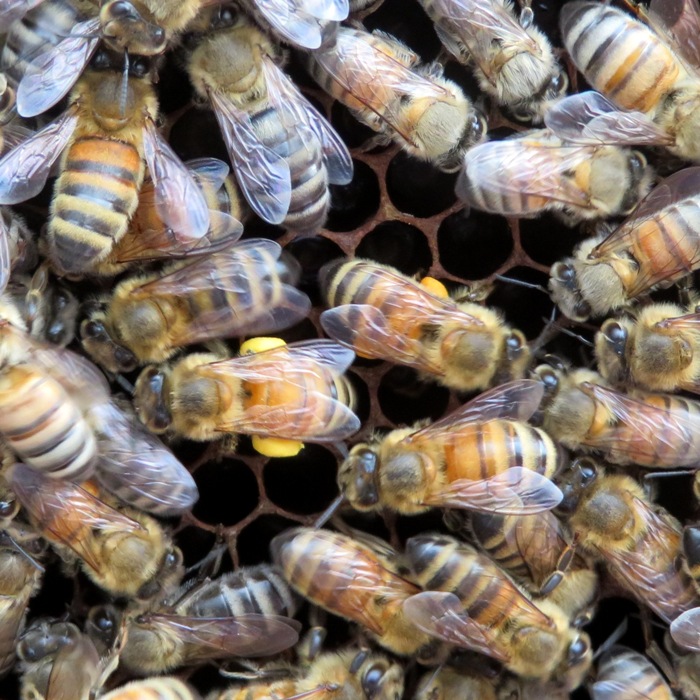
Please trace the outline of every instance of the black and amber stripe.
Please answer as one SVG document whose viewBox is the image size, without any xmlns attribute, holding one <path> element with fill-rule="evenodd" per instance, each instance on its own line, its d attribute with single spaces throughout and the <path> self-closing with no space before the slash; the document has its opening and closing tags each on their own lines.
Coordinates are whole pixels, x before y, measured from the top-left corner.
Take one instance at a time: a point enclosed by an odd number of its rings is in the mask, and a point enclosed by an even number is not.
<svg viewBox="0 0 700 700">
<path fill-rule="evenodd" d="M 63 169 L 56 186 L 48 229 L 53 260 L 67 273 L 81 273 L 109 255 L 115 242 L 123 236 L 138 204 L 138 194 L 144 177 L 144 164 L 140 153 L 133 144 L 102 137 L 84 137 L 75 140 L 68 149 L 64 158 Z"/>
<path fill-rule="evenodd" d="M 611 690 L 617 688 L 620 698 L 643 698 L 647 700 L 674 700 L 674 695 L 664 680 L 661 674 L 645 656 L 630 649 L 619 649 L 604 657 L 599 664 L 595 683 L 592 687 L 593 696 L 597 697 L 596 686 L 600 685 L 600 691 L 606 688 L 605 697 L 613 697 Z"/>
</svg>

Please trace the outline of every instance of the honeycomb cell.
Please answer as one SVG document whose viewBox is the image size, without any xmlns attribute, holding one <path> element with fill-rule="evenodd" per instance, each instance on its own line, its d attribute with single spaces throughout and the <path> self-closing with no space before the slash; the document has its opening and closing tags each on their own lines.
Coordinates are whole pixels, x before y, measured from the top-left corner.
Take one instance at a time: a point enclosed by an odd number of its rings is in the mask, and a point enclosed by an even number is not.
<svg viewBox="0 0 700 700">
<path fill-rule="evenodd" d="M 449 400 L 449 390 L 434 383 L 421 381 L 413 368 L 398 366 L 391 369 L 383 376 L 378 388 L 377 394 L 380 406 L 385 417 L 398 425 L 408 424 L 427 418 L 436 419 L 444 413 Z"/>
<path fill-rule="evenodd" d="M 574 229 L 567 227 L 554 215 L 547 213 L 533 219 L 520 219 L 520 238 L 522 246 L 531 259 L 541 264 L 549 266 L 571 254 L 578 242 L 586 237 Z"/>
<path fill-rule="evenodd" d="M 405 274 L 410 275 L 426 271 L 431 267 L 432 259 L 430 248 L 424 233 L 420 229 L 400 221 L 385 221 L 376 226 L 371 232 L 365 235 L 355 252 L 356 256 L 366 258 L 395 267 Z"/>
<path fill-rule="evenodd" d="M 322 236 L 304 238 L 293 241 L 285 247 L 286 251 L 292 254 L 301 265 L 302 275 L 298 285 L 311 299 L 315 306 L 321 302 L 318 280 L 318 271 L 326 263 L 343 256 L 343 251 L 336 243 Z"/>
<path fill-rule="evenodd" d="M 177 535 L 177 543 L 183 553 L 185 566 L 190 567 L 200 563 L 212 549 L 216 542 L 216 536 L 212 533 L 204 530 L 198 527 L 190 526 L 179 531 Z"/>
<path fill-rule="evenodd" d="M 363 426 L 369 417 L 370 409 L 370 392 L 367 383 L 354 372 L 348 370 L 346 377 L 352 386 L 355 393 L 355 403 L 353 410 L 363 424 Z"/>
<path fill-rule="evenodd" d="M 375 132 L 356 118 L 349 109 L 339 102 L 334 102 L 331 111 L 331 124 L 342 138 L 348 147 L 352 149 L 362 146 L 371 139 L 377 136 Z"/>
<path fill-rule="evenodd" d="M 386 177 L 388 194 L 393 204 L 399 211 L 418 217 L 429 217 L 437 215 L 453 205 L 456 199 L 454 188 L 457 175 L 442 172 L 427 162 L 419 160 L 400 150 L 391 160 Z"/>
<path fill-rule="evenodd" d="M 221 136 L 217 120 L 212 111 L 193 108 L 188 110 L 177 119 L 171 128 L 169 142 L 175 151 L 184 161 L 196 158 L 207 157 L 213 157 L 230 163 L 226 147 Z"/>
<path fill-rule="evenodd" d="M 513 244 L 512 235 L 507 223 L 503 218 L 472 210 L 468 216 L 461 210 L 446 217 L 440 225 L 437 238 L 440 261 L 447 272 L 467 280 L 477 280 L 486 278 L 497 271 L 509 258 L 512 252 Z"/>
<path fill-rule="evenodd" d="M 323 446 L 309 443 L 296 457 L 270 459 L 264 467 L 263 476 L 267 496 L 274 504 L 287 511 L 302 515 L 321 512 L 337 494 L 336 477 L 337 458 Z"/>
<path fill-rule="evenodd" d="M 359 160 L 353 159 L 354 170 L 353 179 L 348 185 L 330 185 L 331 205 L 326 225 L 330 231 L 341 232 L 350 231 L 359 227 L 377 213 L 380 202 L 380 189 L 376 173 L 367 164 Z"/>
<path fill-rule="evenodd" d="M 200 498 L 193 510 L 195 517 L 210 524 L 234 525 L 251 513 L 257 505 L 259 494 L 257 482 L 254 475 L 244 462 L 228 458 L 215 462 L 209 462 L 196 471 L 194 475 L 200 492 Z"/>
<path fill-rule="evenodd" d="M 253 565 L 263 562 L 270 561 L 269 543 L 276 535 L 289 528 L 299 525 L 299 521 L 294 521 L 277 514 L 262 514 L 244 528 L 237 538 L 237 549 L 240 566 Z"/>
</svg>

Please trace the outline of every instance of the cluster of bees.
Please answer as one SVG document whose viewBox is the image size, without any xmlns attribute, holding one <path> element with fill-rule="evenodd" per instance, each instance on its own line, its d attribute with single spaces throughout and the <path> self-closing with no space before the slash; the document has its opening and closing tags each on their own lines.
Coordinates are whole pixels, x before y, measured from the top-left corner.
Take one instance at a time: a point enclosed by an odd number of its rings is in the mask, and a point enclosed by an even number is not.
<svg viewBox="0 0 700 700">
<path fill-rule="evenodd" d="M 700 700 L 700 526 L 655 503 L 655 476 L 690 474 L 700 495 L 700 315 L 691 276 L 700 262 L 700 98 L 700 8 L 695 0 L 653 0 L 647 5 L 571 0 L 558 13 L 562 50 L 552 47 L 528 1 L 513 6 L 508 0 L 418 0 L 427 26 L 434 27 L 445 61 L 427 61 L 393 35 L 363 28 L 382 0 L 1 0 L 0 315 L 0 674 L 15 676 L 22 700 L 90 699 L 217 700 L 401 700 L 558 698 Z M 272 238 L 250 237 L 258 223 L 283 227 L 287 242 L 322 234 L 336 195 L 353 186 L 354 161 L 342 137 L 285 72 L 290 55 L 326 95 L 374 134 L 364 148 L 398 148 L 436 170 L 452 174 L 463 207 L 518 220 L 554 214 L 565 228 L 582 227 L 584 239 L 550 270 L 548 293 L 559 311 L 534 342 L 485 301 L 490 290 L 458 287 L 360 256 L 329 260 L 313 278 L 325 309 L 318 315 L 303 287 L 302 264 Z M 180 458 L 194 442 L 221 458 L 247 447 L 266 458 L 294 458 L 315 442 L 338 454 L 338 498 L 306 526 L 278 528 L 261 563 L 222 573 L 223 546 L 185 566 L 176 517 L 186 523 L 199 496 L 196 480 Z M 454 409 L 441 418 L 378 432 L 363 423 L 350 367 L 356 358 L 391 362 L 453 392 Z M 229 162 L 209 156 L 183 162 L 165 135 L 159 76 L 172 63 L 186 77 L 197 109 L 213 114 Z M 638 650 L 588 636 L 599 605 L 612 595 L 635 601 L 646 635 Z M 35 615 L 33 605 L 52 566 L 74 581 L 77 590 L 64 615 Z M 545 352 L 567 326 L 594 333 L 591 364 L 578 368 Z M 46 225 L 35 232 L 20 215 L 55 176 Z M 275 337 L 312 316 L 327 337 L 290 342 Z M 395 522 L 436 512 L 437 525 L 402 539 Z M 480 96 L 445 75 L 452 60 L 469 68 Z M 328 614 L 351 622 L 336 641 Z M 489 138 L 493 123 L 509 125 L 514 136 Z M 388 540 L 367 532 L 382 518 L 390 533 Z M 215 678 L 199 683 L 196 669 L 215 667 Z"/>
</svg>

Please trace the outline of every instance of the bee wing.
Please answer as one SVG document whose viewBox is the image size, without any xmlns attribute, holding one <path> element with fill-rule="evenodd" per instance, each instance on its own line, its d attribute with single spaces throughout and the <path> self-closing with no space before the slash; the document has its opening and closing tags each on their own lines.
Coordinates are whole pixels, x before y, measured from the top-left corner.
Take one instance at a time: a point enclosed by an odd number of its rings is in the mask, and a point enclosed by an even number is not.
<svg viewBox="0 0 700 700">
<path fill-rule="evenodd" d="M 687 65 L 691 71 L 697 73 L 700 69 L 700 8 L 696 0 L 652 0 L 649 6 L 649 22 L 655 30 Z"/>
<path fill-rule="evenodd" d="M 86 698 L 100 677 L 99 655 L 91 639 L 84 634 L 70 644 L 64 644 L 57 653 L 51 668 L 45 700 L 74 700 L 78 698 Z"/>
<path fill-rule="evenodd" d="M 43 188 L 50 174 L 51 168 L 67 144 L 76 126 L 78 119 L 74 110 L 68 110 L 57 120 L 39 131 L 0 158 L 0 204 L 16 204 L 36 196 Z"/>
<path fill-rule="evenodd" d="M 27 128 L 17 124 L 9 124 L 2 126 L 2 149 L 0 155 L 7 153 L 29 138 L 34 135 L 34 132 Z"/>
<path fill-rule="evenodd" d="M 629 680 L 621 681 L 606 680 L 595 682 L 590 688 L 592 700 L 654 700 L 653 697 L 631 686 Z"/>
<path fill-rule="evenodd" d="M 335 43 L 314 53 L 312 57 L 338 84 L 364 106 L 403 137 L 409 143 L 416 145 L 409 134 L 401 129 L 400 109 L 402 96 L 442 99 L 448 94 L 445 88 L 413 71 L 391 55 L 364 40 L 359 33 L 349 30 L 338 32 Z M 375 104 L 385 96 L 380 106 Z"/>
<path fill-rule="evenodd" d="M 463 648 L 467 648 L 485 654 L 502 662 L 506 662 L 510 657 L 506 650 L 496 646 L 497 640 L 489 629 L 481 625 L 466 613 L 458 597 L 452 593 L 436 591 L 426 591 L 410 597 L 403 603 L 403 611 L 409 620 L 421 630 L 448 643 Z"/>
<path fill-rule="evenodd" d="M 44 0 L 4 0 L 0 9 L 0 34 L 4 34 L 8 31 L 11 24 L 20 19 L 30 10 L 40 4 Z"/>
<path fill-rule="evenodd" d="M 586 208 L 591 207 L 590 198 L 569 175 L 578 165 L 592 157 L 593 149 L 587 146 L 575 147 L 515 140 L 485 142 L 468 150 L 465 159 L 464 179 L 460 178 L 457 185 L 457 194 L 471 205 L 480 208 L 481 204 L 475 201 L 467 182 L 471 178 L 480 189 L 504 195 L 517 195 L 513 202 L 522 201 L 520 195 L 533 195 L 555 202 L 560 202 Z M 504 177 L 503 162 L 508 162 L 508 169 L 513 177 Z M 521 211 L 513 211 L 514 215 L 531 213 L 524 205 Z"/>
<path fill-rule="evenodd" d="M 500 419 L 526 422 L 538 409 L 544 394 L 544 389 L 541 383 L 531 379 L 521 379 L 506 383 L 484 392 L 443 418 L 409 435 L 405 440 L 411 441 L 415 438 L 437 440 L 454 432 L 466 424 Z"/>
<path fill-rule="evenodd" d="M 443 375 L 443 368 L 438 364 L 432 363 L 425 357 L 420 340 L 404 335 L 398 335 L 389 323 L 384 313 L 376 307 L 363 304 L 347 304 L 324 311 L 319 318 L 325 333 L 338 342 L 356 350 L 360 356 L 376 359 L 384 359 L 416 368 L 423 371 L 438 375 Z M 358 325 L 361 321 L 361 334 Z"/>
<path fill-rule="evenodd" d="M 321 26 L 318 21 L 303 5 L 303 0 L 254 0 L 255 7 L 275 31 L 287 41 L 302 48 L 311 49 L 319 49 L 323 39 Z M 332 10 L 337 0 L 321 0 L 328 4 Z"/>
<path fill-rule="evenodd" d="M 249 115 L 239 109 L 225 96 L 211 92 L 210 99 L 241 190 L 255 213 L 269 223 L 278 224 L 283 221 L 288 211 L 291 199 L 291 178 L 288 164 L 285 159 L 277 154 L 261 142 L 255 131 Z"/>
<path fill-rule="evenodd" d="M 570 545 L 563 535 L 561 523 L 553 513 L 548 511 L 537 515 L 518 516 L 512 530 L 508 529 L 506 533 L 506 539 L 515 547 L 530 570 L 533 581 L 538 584 L 544 581 L 556 568 L 562 553 Z"/>
<path fill-rule="evenodd" d="M 215 158 L 203 157 L 204 158 L 191 159 L 183 163 L 187 169 L 198 176 L 200 179 L 205 180 L 218 190 L 222 186 L 230 172 L 230 168 L 225 162 Z"/>
<path fill-rule="evenodd" d="M 696 607 L 684 612 L 673 620 L 670 625 L 671 638 L 680 646 L 691 651 L 700 652 L 700 607 Z"/>
<path fill-rule="evenodd" d="M 189 171 L 158 131 L 154 123 L 150 119 L 146 119 L 143 131 L 144 154 L 155 189 L 155 200 L 159 216 L 168 227 L 174 232 L 177 239 L 183 241 L 202 238 L 207 232 L 209 227 L 209 208 L 201 189 L 196 183 Z"/>
<path fill-rule="evenodd" d="M 548 478 L 532 470 L 520 467 L 513 467 L 488 479 L 478 480 L 461 479 L 447 483 L 431 493 L 425 504 L 446 508 L 464 508 L 480 512 L 519 515 L 541 513 L 557 506 L 563 500 L 563 495 L 559 488 Z"/>
<path fill-rule="evenodd" d="M 561 138 L 572 143 L 627 145 L 669 145 L 673 143 L 673 138 L 655 124 L 651 119 L 641 112 L 621 110 L 601 94 L 590 91 L 569 96 L 555 103 L 545 114 L 545 125 Z"/>
<path fill-rule="evenodd" d="M 352 180 L 353 172 L 352 158 L 346 145 L 326 119 L 312 106 L 280 68 L 268 59 L 264 59 L 263 64 L 269 100 L 277 109 L 288 129 L 300 132 L 303 141 L 309 130 L 321 144 L 324 162 L 328 170 L 329 181 L 333 184 L 347 184 Z"/>
<path fill-rule="evenodd" d="M 663 446 L 676 451 L 679 445 L 693 445 L 693 435 L 700 430 L 700 415 L 684 410 L 665 409 L 659 406 L 652 406 L 639 399 L 596 384 L 585 382 L 580 385 L 581 390 L 606 407 L 616 422 L 623 423 L 624 440 L 620 439 L 619 431 L 612 427 L 605 436 L 597 437 L 588 444 L 591 448 L 606 450 L 618 456 L 625 456 L 637 463 L 644 457 L 647 468 L 658 458 L 658 448 Z M 688 454 L 677 457 L 678 461 L 677 466 L 693 466 L 700 465 L 700 454 L 695 450 L 691 450 Z M 663 426 L 663 430 L 659 430 L 659 426 Z"/>
<path fill-rule="evenodd" d="M 111 507 L 79 486 L 71 482 L 47 478 L 43 473 L 21 464 L 14 464 L 10 476 L 10 485 L 22 505 L 33 519 L 42 525 L 42 531 L 61 544 L 69 548 L 88 565 L 96 571 L 102 571 L 103 564 L 95 557 L 82 537 L 76 537 L 74 533 L 83 532 L 88 529 L 104 531 L 135 532 L 143 529 L 140 524 Z"/>
<path fill-rule="evenodd" d="M 96 475 L 99 482 L 122 501 L 142 510 L 162 517 L 180 514 L 191 509 L 198 499 L 198 489 L 190 473 L 168 448 L 136 419 L 123 411 L 112 402 L 93 409 L 89 414 L 100 446 L 100 458 L 97 466 Z"/>
<path fill-rule="evenodd" d="M 187 644 L 212 652 L 207 658 L 216 658 L 222 656 L 240 656 L 249 657 L 274 655 L 294 645 L 298 640 L 299 623 L 286 617 L 251 613 L 237 616 L 214 618 L 147 613 L 145 622 L 151 626 L 164 628 L 176 632 L 179 639 L 184 640 Z"/>
<path fill-rule="evenodd" d="M 12 259 L 9 242 L 9 232 L 4 217 L 0 214 L 0 294 L 5 291 L 10 278 L 12 263 Z"/>
</svg>

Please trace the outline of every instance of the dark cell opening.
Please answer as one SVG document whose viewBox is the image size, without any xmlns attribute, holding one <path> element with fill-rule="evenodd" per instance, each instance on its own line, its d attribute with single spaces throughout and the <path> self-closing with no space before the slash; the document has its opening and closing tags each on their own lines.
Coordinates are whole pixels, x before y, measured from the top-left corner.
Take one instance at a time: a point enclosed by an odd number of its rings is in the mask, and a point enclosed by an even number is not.
<svg viewBox="0 0 700 700">
<path fill-rule="evenodd" d="M 510 257 L 513 246 L 512 236 L 506 221 L 502 218 L 474 210 L 467 216 L 460 210 L 446 217 L 441 224 L 438 231 L 438 248 L 441 262 L 446 270 L 452 274 L 467 280 L 476 280 L 485 278 L 497 271 Z"/>
<path fill-rule="evenodd" d="M 578 243 L 586 237 L 578 233 L 576 229 L 567 227 L 554 214 L 546 213 L 534 219 L 520 219 L 520 238 L 523 249 L 534 261 L 549 266 L 571 254 Z"/>
<path fill-rule="evenodd" d="M 185 566 L 190 567 L 199 564 L 212 550 L 216 541 L 216 536 L 212 533 L 193 526 L 191 526 L 178 531 L 177 543 L 183 553 Z"/>
<path fill-rule="evenodd" d="M 303 238 L 293 241 L 285 247 L 285 250 L 292 254 L 301 266 L 301 278 L 298 286 L 310 297 L 314 305 L 319 305 L 321 301 L 318 279 L 318 271 L 326 263 L 343 256 L 343 251 L 338 245 L 329 239 L 321 236 Z"/>
<path fill-rule="evenodd" d="M 383 414 L 397 425 L 410 424 L 418 420 L 426 418 L 436 419 L 444 413 L 449 400 L 449 392 L 445 388 L 433 383 L 420 381 L 416 372 L 412 368 L 397 366 L 388 371 L 382 378 L 378 390 L 378 398 Z"/>
<path fill-rule="evenodd" d="M 173 125 L 171 129 L 169 142 L 180 158 L 184 161 L 195 158 L 208 157 L 218 158 L 230 164 L 226 147 L 221 136 L 218 123 L 212 111 L 204 108 L 192 108 L 184 113 Z"/>
<path fill-rule="evenodd" d="M 456 199 L 454 188 L 457 176 L 455 173 L 450 174 L 442 172 L 428 162 L 419 160 L 400 150 L 392 159 L 387 172 L 387 190 L 393 204 L 401 212 L 419 217 L 430 217 L 438 214 L 452 205 Z"/>
<path fill-rule="evenodd" d="M 432 257 L 426 237 L 420 229 L 399 221 L 387 221 L 381 223 L 365 236 L 356 249 L 356 257 L 368 258 L 397 268 L 403 273 L 411 275 L 428 270 L 432 263 Z"/>
<path fill-rule="evenodd" d="M 380 201 L 380 192 L 378 180 L 374 171 L 365 163 L 356 159 L 353 161 L 354 169 L 353 180 L 347 185 L 330 185 L 331 205 L 326 225 L 329 230 L 337 232 L 350 231 L 360 226 L 377 213 Z"/>
<path fill-rule="evenodd" d="M 200 498 L 193 510 L 195 516 L 205 522 L 212 524 L 234 525 L 253 511 L 257 504 L 259 495 L 256 479 L 246 464 L 238 460 L 226 458 L 219 462 L 209 462 L 194 474 L 200 493 Z"/>
<path fill-rule="evenodd" d="M 265 514 L 257 518 L 240 533 L 237 540 L 237 547 L 241 566 L 251 565 L 271 561 L 269 543 L 275 536 L 288 529 L 300 524 L 276 514 Z"/>
<path fill-rule="evenodd" d="M 331 123 L 349 148 L 357 148 L 363 145 L 372 138 L 376 136 L 376 132 L 358 120 L 349 109 L 336 100 L 331 107 Z"/>
<path fill-rule="evenodd" d="M 346 373 L 346 377 L 354 389 L 356 402 L 353 408 L 354 412 L 358 417 L 364 426 L 369 417 L 370 407 L 370 393 L 366 382 L 355 373 L 350 371 Z"/>
</svg>

